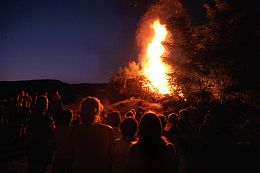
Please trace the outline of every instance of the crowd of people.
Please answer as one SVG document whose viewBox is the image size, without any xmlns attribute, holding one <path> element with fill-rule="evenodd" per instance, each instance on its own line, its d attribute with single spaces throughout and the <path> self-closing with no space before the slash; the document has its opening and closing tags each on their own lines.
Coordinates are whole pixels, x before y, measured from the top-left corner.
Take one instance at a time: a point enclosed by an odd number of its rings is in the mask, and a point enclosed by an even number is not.
<svg viewBox="0 0 260 173">
<path fill-rule="evenodd" d="M 64 109 L 62 105 L 62 100 L 59 92 L 55 92 L 51 97 L 46 93 L 30 97 L 27 92 L 22 91 L 16 98 L 8 102 L 8 104 L 1 108 L 0 116 L 1 120 L 1 126 L 8 124 L 13 130 L 12 134 L 15 136 L 21 136 L 27 139 L 28 143 L 27 151 L 28 161 L 28 173 L 44 173 L 48 170 L 54 173 L 128 173 L 181 173 L 236 172 L 248 172 L 251 168 L 254 169 L 257 162 L 252 155 L 259 148 L 256 136 L 250 137 L 243 135 L 249 139 L 254 139 L 255 141 L 249 140 L 251 147 L 243 147 L 248 143 L 242 143 L 242 139 L 233 134 L 237 127 L 226 127 L 226 123 L 220 121 L 215 117 L 223 117 L 224 112 L 221 107 L 217 107 L 211 112 L 205 115 L 203 122 L 198 125 L 194 121 L 194 116 L 188 107 L 181 109 L 177 112 L 173 112 L 167 115 L 157 113 L 150 110 L 145 110 L 140 107 L 131 109 L 123 115 L 117 110 L 106 112 L 101 102 L 98 98 L 90 96 L 83 99 L 79 105 L 80 115 L 77 117 L 71 109 Z M 258 129 L 253 127 L 244 129 Z M 254 132 L 254 134 L 259 134 L 259 132 Z"/>
</svg>

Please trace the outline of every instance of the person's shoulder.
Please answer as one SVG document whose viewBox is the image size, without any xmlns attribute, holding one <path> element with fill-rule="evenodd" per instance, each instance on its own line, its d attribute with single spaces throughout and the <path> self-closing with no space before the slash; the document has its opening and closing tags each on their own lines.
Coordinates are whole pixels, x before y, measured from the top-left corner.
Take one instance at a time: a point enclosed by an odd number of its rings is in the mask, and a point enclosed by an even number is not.
<svg viewBox="0 0 260 173">
<path fill-rule="evenodd" d="M 55 128 L 55 124 L 53 118 L 50 116 L 45 116 L 45 118 L 49 125 L 53 128 Z"/>
<path fill-rule="evenodd" d="M 165 147 L 169 149 L 170 149 L 174 148 L 174 144 L 170 142 L 165 142 Z"/>
<path fill-rule="evenodd" d="M 123 142 L 121 138 L 120 139 L 116 139 L 114 140 L 114 144 L 115 146 L 119 146 L 122 145 Z"/>
<path fill-rule="evenodd" d="M 116 143 L 120 143 L 122 141 L 121 137 L 120 139 L 115 139 L 114 142 Z"/>
<path fill-rule="evenodd" d="M 129 147 L 129 153 L 131 151 L 132 152 L 136 152 L 138 147 L 138 144 L 136 140 L 134 143 L 133 141 Z"/>
<path fill-rule="evenodd" d="M 127 139 L 121 138 L 117 139 L 115 139 L 114 142 L 115 145 L 121 145 L 130 143 L 132 142 L 125 140 Z"/>
<path fill-rule="evenodd" d="M 108 125 L 100 123 L 97 123 L 93 126 L 95 126 L 95 130 L 96 130 L 102 134 L 108 137 L 109 137 L 109 138 L 114 140 L 114 136 L 112 127 Z"/>
<path fill-rule="evenodd" d="M 99 128 L 100 128 L 107 131 L 112 131 L 113 133 L 113 128 L 111 126 L 101 123 L 96 123 L 96 127 Z"/>
<path fill-rule="evenodd" d="M 167 153 L 173 153 L 175 155 L 176 154 L 176 150 L 174 144 L 169 142 L 166 142 L 165 145 L 165 149 Z"/>
</svg>

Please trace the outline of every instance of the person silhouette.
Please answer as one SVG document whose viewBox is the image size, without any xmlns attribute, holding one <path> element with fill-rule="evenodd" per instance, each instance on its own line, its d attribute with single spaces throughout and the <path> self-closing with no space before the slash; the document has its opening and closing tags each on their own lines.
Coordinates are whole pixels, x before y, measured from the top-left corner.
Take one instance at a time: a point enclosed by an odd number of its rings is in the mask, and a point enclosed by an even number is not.
<svg viewBox="0 0 260 173">
<path fill-rule="evenodd" d="M 58 123 L 56 123 L 56 127 L 54 131 L 55 147 L 55 154 L 52 173 L 71 173 L 72 171 L 73 152 L 72 151 L 72 128 L 70 125 L 71 120 L 73 116 L 73 111 L 70 109 L 65 109 L 61 111 L 61 112 Z"/>
<path fill-rule="evenodd" d="M 52 157 L 54 145 L 53 135 L 53 131 L 55 127 L 52 119 L 46 112 L 48 108 L 48 98 L 42 95 L 37 98 L 36 103 L 36 108 L 35 112 L 33 112 L 29 121 L 28 130 L 28 149 L 29 169 L 29 173 L 43 173 L 47 170 L 48 164 L 49 166 L 52 162 Z"/>
<path fill-rule="evenodd" d="M 114 138 L 117 139 L 121 138 L 122 136 L 121 132 L 120 131 L 119 127 L 121 120 L 121 116 L 119 111 L 112 111 L 108 113 L 107 112 L 106 119 L 106 124 L 111 126 L 113 130 Z"/>
<path fill-rule="evenodd" d="M 120 130 L 122 133 L 123 137 L 120 138 L 115 140 L 115 144 L 113 156 L 113 160 L 112 173 L 122 173 L 126 172 L 127 167 L 127 158 L 129 147 L 129 146 L 133 144 L 134 141 L 136 141 L 136 137 L 137 127 L 138 124 L 134 117 L 126 117 L 120 124 Z"/>
<path fill-rule="evenodd" d="M 139 138 L 136 144 L 131 145 L 129 150 L 128 159 L 127 169 L 129 173 L 152 173 L 177 172 L 177 168 L 176 153 L 175 148 L 173 144 L 167 142 L 162 136 L 162 128 L 160 120 L 156 114 L 152 112 L 146 112 L 142 117 L 139 123 L 138 129 L 139 131 Z"/>
<path fill-rule="evenodd" d="M 102 111 L 103 107 L 99 99 L 95 97 L 90 96 L 85 98 L 84 98 L 80 105 L 80 113 L 81 123 L 73 128 L 72 135 L 72 147 L 74 155 L 74 163 L 73 167 L 76 173 L 90 172 L 93 173 L 108 173 L 111 171 L 112 157 L 113 148 L 114 140 L 113 131 L 111 127 L 107 125 L 102 124 L 98 121 L 101 110 Z"/>
</svg>

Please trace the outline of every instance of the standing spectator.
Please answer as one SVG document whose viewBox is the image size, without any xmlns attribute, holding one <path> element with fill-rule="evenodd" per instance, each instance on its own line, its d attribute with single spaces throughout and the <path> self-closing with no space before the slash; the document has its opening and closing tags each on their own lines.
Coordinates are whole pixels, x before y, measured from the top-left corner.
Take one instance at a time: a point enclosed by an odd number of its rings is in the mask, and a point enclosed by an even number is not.
<svg viewBox="0 0 260 173">
<path fill-rule="evenodd" d="M 24 97 L 23 95 L 22 103 L 25 102 L 26 102 L 28 108 L 29 106 L 30 108 L 31 101 L 32 103 L 32 99 L 29 95 L 28 92 L 24 92 Z"/>
<path fill-rule="evenodd" d="M 16 97 L 11 98 L 11 99 L 8 103 L 6 108 L 6 112 L 8 124 L 10 128 L 12 135 L 17 135 L 17 125 L 19 114 L 20 107 L 21 105 L 19 101 L 19 95 L 15 98 Z"/>
<path fill-rule="evenodd" d="M 192 171 L 191 168 L 191 157 L 193 156 L 194 148 L 193 146 L 194 142 L 194 131 L 195 131 L 191 123 L 191 112 L 187 109 L 181 109 L 179 112 L 179 118 L 178 125 L 179 129 L 180 149 L 180 167 L 179 165 L 180 171 L 182 173 L 188 173 Z"/>
<path fill-rule="evenodd" d="M 113 155 L 114 157 L 113 162 L 112 173 L 124 173 L 126 172 L 127 158 L 129 147 L 135 140 L 136 142 L 136 137 L 135 137 L 137 129 L 137 121 L 132 117 L 126 117 L 120 124 L 120 129 L 122 133 L 123 137 L 115 140 L 114 154 Z"/>
<path fill-rule="evenodd" d="M 53 117 L 55 123 L 56 123 L 60 120 L 59 119 L 62 109 L 62 100 L 60 95 L 58 91 L 57 91 L 52 95 L 49 108 L 50 113 Z"/>
<path fill-rule="evenodd" d="M 106 117 L 106 124 L 111 126 L 113 130 L 114 138 L 117 139 L 121 138 L 122 136 L 121 131 L 120 133 L 119 125 L 121 121 L 121 117 L 119 111 L 111 111 L 113 112 L 109 112 Z"/>
<path fill-rule="evenodd" d="M 33 112 L 36 108 L 36 101 L 38 97 L 38 93 L 37 92 L 33 94 L 32 99 L 30 106 L 31 111 Z"/>
<path fill-rule="evenodd" d="M 22 90 L 18 95 L 17 100 L 20 104 L 21 103 L 23 102 L 23 99 L 25 95 L 25 91 Z"/>
<path fill-rule="evenodd" d="M 151 112 L 146 112 L 143 116 L 140 121 L 139 126 L 139 139 L 136 144 L 132 145 L 129 150 L 128 161 L 128 169 L 129 173 L 163 173 L 170 172 L 174 173 L 177 172 L 176 157 L 175 153 L 175 148 L 173 144 L 169 143 L 163 139 L 161 133 L 162 133 L 162 129 L 160 121 L 156 114 Z"/>
<path fill-rule="evenodd" d="M 30 103 L 26 101 L 23 101 L 22 104 L 22 106 L 19 111 L 19 123 L 18 127 L 20 128 L 18 128 L 20 136 L 24 137 L 27 134 L 25 134 L 28 123 L 28 120 L 31 114 L 30 105 Z"/>
<path fill-rule="evenodd" d="M 178 163 L 179 166 L 180 152 L 179 154 L 180 150 L 180 136 L 178 127 L 177 123 L 178 125 L 178 114 L 174 113 L 170 113 L 168 116 L 168 125 L 169 127 L 167 132 L 166 133 L 166 137 L 169 142 L 173 143 L 176 148 L 176 155 Z"/>
<path fill-rule="evenodd" d="M 47 116 L 46 112 L 48 108 L 48 100 L 46 96 L 39 96 L 37 100 L 36 101 L 36 109 L 33 113 L 30 120 L 28 129 L 29 139 L 29 152 L 28 150 L 29 158 L 29 173 L 45 173 L 48 166 L 52 162 L 53 140 L 53 132 L 54 126 L 52 118 L 48 115 Z"/>
<path fill-rule="evenodd" d="M 53 173 L 71 173 L 72 171 L 72 162 L 73 158 L 72 145 L 72 129 L 70 125 L 71 120 L 73 116 L 73 112 L 69 109 L 66 109 L 61 112 L 59 120 L 60 120 L 58 124 L 56 124 L 56 128 L 54 131 L 55 147 L 56 151 L 55 154 L 55 158 L 53 168 Z"/>
<path fill-rule="evenodd" d="M 74 156 L 74 164 L 75 162 L 74 168 L 76 173 L 87 173 L 85 172 L 94 173 L 108 173 L 111 171 L 112 157 L 114 139 L 113 135 L 113 131 L 111 127 L 97 122 L 101 111 L 103 107 L 98 98 L 94 97 L 87 97 L 81 102 L 80 109 L 80 116 L 82 124 L 74 127 L 72 134 L 72 141 Z"/>
<path fill-rule="evenodd" d="M 177 126 L 178 122 L 178 114 L 174 113 L 170 113 L 168 116 L 168 126 L 169 126 L 166 137 L 167 137 L 168 140 L 175 145 L 177 150 L 179 150 L 180 137 L 178 125 Z"/>
<path fill-rule="evenodd" d="M 194 134 L 194 130 L 192 124 L 190 123 L 191 115 L 190 111 L 186 109 L 181 109 L 179 112 L 179 119 L 178 124 L 180 135 L 181 149 L 182 147 L 181 152 L 184 156 L 185 155 L 190 152 L 192 145 Z"/>
<path fill-rule="evenodd" d="M 166 129 L 165 131 L 166 125 L 166 118 L 163 114 L 159 114 L 158 116 L 160 120 L 162 127 L 162 136 L 166 136 Z"/>
</svg>

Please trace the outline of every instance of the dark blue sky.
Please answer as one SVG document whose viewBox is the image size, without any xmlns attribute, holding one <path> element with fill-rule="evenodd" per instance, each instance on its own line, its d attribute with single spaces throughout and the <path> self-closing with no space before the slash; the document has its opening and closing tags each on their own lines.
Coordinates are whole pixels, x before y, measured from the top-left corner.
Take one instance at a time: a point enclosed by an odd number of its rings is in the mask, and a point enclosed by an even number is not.
<svg viewBox="0 0 260 173">
<path fill-rule="evenodd" d="M 128 60 L 136 58 L 135 41 L 135 32 L 137 25 L 138 19 L 134 12 L 123 7 L 118 0 L 94 0 L 92 1 L 82 0 L 1 0 L 0 9 L 0 81 L 26 80 L 37 79 L 56 79 L 70 83 L 98 83 L 107 82 L 118 68 L 126 63 Z M 187 7 L 194 16 L 200 19 L 200 13 L 198 16 L 191 3 L 187 3 Z M 196 3 L 194 7 L 198 9 L 200 3 Z"/>
</svg>

